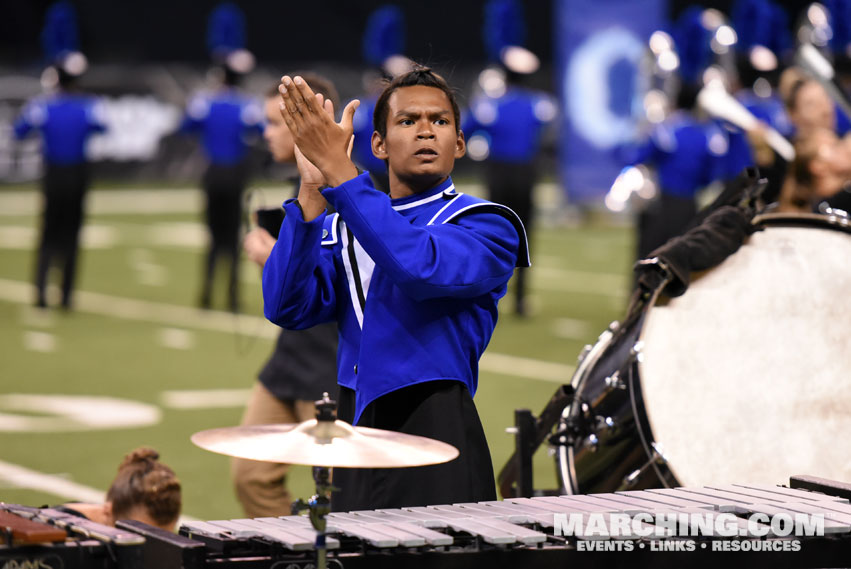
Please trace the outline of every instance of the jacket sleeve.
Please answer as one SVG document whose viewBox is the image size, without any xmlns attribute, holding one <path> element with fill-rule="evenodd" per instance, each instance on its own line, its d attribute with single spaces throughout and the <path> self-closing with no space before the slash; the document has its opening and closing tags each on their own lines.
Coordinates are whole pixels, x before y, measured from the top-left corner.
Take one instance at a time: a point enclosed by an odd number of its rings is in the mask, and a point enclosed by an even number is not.
<svg viewBox="0 0 851 569">
<path fill-rule="evenodd" d="M 107 131 L 107 125 L 104 106 L 102 101 L 98 100 L 94 100 L 87 106 L 86 113 L 87 124 L 90 132 L 95 133 L 103 133 Z"/>
<path fill-rule="evenodd" d="M 302 329 L 334 320 L 336 316 L 335 267 L 331 251 L 321 246 L 322 232 L 325 217 L 324 213 L 310 222 L 305 222 L 300 210 L 294 202 L 284 203 L 285 215 L 277 241 L 263 269 L 262 286 L 264 305 L 264 313 L 267 319 L 285 328 L 292 329 Z"/>
<path fill-rule="evenodd" d="M 412 225 L 409 220 L 392 209 L 391 203 L 384 194 L 375 190 L 367 174 L 363 174 L 337 187 L 324 190 L 323 195 L 335 208 L 369 256 L 406 294 L 418 300 L 442 297 L 468 298 L 482 295 L 505 284 L 512 275 L 517 258 L 520 239 L 513 224 L 501 215 L 489 212 L 471 213 L 449 223 L 421 226 Z"/>
<path fill-rule="evenodd" d="M 185 113 L 179 126 L 176 132 L 183 134 L 187 134 L 196 133 L 201 131 L 208 116 L 210 111 L 210 102 L 206 97 L 200 96 L 196 96 L 191 99 L 187 105 Z"/>
<path fill-rule="evenodd" d="M 14 124 L 14 134 L 17 140 L 23 140 L 32 130 L 41 128 L 47 117 L 47 111 L 46 106 L 37 102 L 31 102 L 26 105 Z"/>
</svg>

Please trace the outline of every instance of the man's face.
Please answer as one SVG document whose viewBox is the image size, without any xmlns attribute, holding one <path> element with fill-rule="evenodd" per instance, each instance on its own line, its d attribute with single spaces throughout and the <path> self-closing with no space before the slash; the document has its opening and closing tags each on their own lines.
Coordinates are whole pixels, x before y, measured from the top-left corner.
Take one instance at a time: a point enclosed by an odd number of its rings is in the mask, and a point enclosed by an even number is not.
<svg viewBox="0 0 851 569">
<path fill-rule="evenodd" d="M 264 130 L 264 138 L 273 157 L 276 162 L 295 162 L 294 147 L 294 143 L 293 138 L 288 128 L 281 115 L 279 106 L 280 100 L 278 97 L 268 97 L 265 103 L 265 113 L 267 124 Z"/>
<path fill-rule="evenodd" d="M 372 140 L 373 152 L 378 158 L 387 160 L 391 176 L 401 180 L 417 180 L 429 185 L 439 182 L 450 174 L 454 166 L 454 161 L 464 155 L 465 149 L 463 134 L 457 131 L 451 104 L 447 95 L 441 89 L 425 86 L 400 87 L 392 93 L 388 101 L 387 130 L 384 138 L 375 133 Z"/>
</svg>

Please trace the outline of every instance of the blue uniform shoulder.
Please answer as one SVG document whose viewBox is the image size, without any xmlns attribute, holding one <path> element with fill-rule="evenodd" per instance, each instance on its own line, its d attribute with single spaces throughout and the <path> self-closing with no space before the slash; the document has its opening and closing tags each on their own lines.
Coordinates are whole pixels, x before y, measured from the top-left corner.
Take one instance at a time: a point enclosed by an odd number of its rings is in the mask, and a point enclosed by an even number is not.
<svg viewBox="0 0 851 569">
<path fill-rule="evenodd" d="M 48 108 L 52 101 L 53 97 L 45 96 L 38 96 L 27 102 L 22 111 L 22 118 L 27 122 L 34 127 L 38 127 L 44 124 L 47 118 L 48 112 Z"/>
<path fill-rule="evenodd" d="M 200 121 L 207 117 L 210 111 L 210 107 L 211 103 L 210 98 L 210 93 L 206 92 L 202 92 L 194 94 L 188 103 L 186 110 L 187 114 L 191 119 Z"/>
<path fill-rule="evenodd" d="M 517 214 L 509 207 L 467 194 L 458 193 L 434 215 L 427 225 L 435 225 L 449 223 L 456 221 L 463 216 L 472 213 L 482 213 L 486 212 L 495 213 L 505 218 L 513 224 L 519 237 L 517 267 L 527 267 L 531 265 L 529 256 L 528 241 L 524 225 Z"/>
</svg>

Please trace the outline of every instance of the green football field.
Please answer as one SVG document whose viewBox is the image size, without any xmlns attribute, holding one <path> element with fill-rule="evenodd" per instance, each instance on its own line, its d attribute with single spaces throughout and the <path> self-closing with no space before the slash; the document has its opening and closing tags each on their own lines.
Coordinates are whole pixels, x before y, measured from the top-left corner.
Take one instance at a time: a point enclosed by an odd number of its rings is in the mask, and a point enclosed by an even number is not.
<svg viewBox="0 0 851 569">
<path fill-rule="evenodd" d="M 140 445 L 153 446 L 177 473 L 184 487 L 184 514 L 203 520 L 242 517 L 230 486 L 228 458 L 197 448 L 188 440 L 196 431 L 238 424 L 246 395 L 271 349 L 277 329 L 262 318 L 259 268 L 244 260 L 241 269 L 242 315 L 196 309 L 206 235 L 200 222 L 201 194 L 193 189 L 99 190 L 90 194 L 77 283 L 76 309 L 70 313 L 32 309 L 31 281 L 38 224 L 38 193 L 32 188 L 0 188 L 0 492 L 0 501 L 37 505 L 101 498 L 124 454 Z M 628 290 L 632 236 L 629 228 L 596 216 L 581 224 L 541 224 L 532 239 L 533 267 L 530 271 L 532 316 L 521 319 L 513 314 L 510 294 L 502 301 L 500 322 L 483 361 L 476 400 L 488 437 L 497 473 L 513 450 L 513 437 L 505 432 L 517 407 L 539 412 L 560 384 L 568 382 L 580 350 L 622 314 Z M 536 456 L 535 473 L 537 487 L 555 487 L 554 462 L 543 448 Z M 295 496 L 308 497 L 312 492 L 309 467 L 295 467 L 288 482 Z M 225 307 L 224 274 L 220 276 L 213 307 Z M 281 189 L 266 188 L 265 202 L 276 202 Z"/>
</svg>

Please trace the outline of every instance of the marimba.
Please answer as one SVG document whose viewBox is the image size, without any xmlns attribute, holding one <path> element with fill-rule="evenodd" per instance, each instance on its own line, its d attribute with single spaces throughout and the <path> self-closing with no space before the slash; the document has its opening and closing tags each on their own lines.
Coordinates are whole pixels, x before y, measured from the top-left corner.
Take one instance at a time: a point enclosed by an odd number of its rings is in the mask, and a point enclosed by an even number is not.
<svg viewBox="0 0 851 569">
<path fill-rule="evenodd" d="M 143 555 L 146 539 L 138 533 L 93 522 L 85 518 L 50 508 L 35 508 L 0 502 L 0 569 L 135 569 L 145 567 Z"/>
<path fill-rule="evenodd" d="M 520 567 L 531 568 L 608 566 L 612 567 L 757 567 L 836 567 L 851 564 L 851 486 L 810 477 L 793 477 L 789 486 L 722 484 L 697 488 L 669 488 L 582 495 L 512 498 L 500 501 L 329 514 L 327 542 L 329 567 L 347 569 L 397 567 L 428 568 Z M 176 535 L 136 522 L 119 522 L 117 528 L 107 528 L 51 510 L 2 504 L 7 518 L 12 515 L 68 532 L 63 546 L 67 551 L 91 549 L 85 556 L 62 555 L 63 565 L 50 564 L 49 557 L 57 551 L 57 545 L 20 544 L 13 530 L 0 550 L 0 567 L 76 567 L 190 569 L 308 569 L 314 564 L 316 533 L 305 516 L 186 522 Z M 823 517 L 824 535 L 799 537 L 778 533 L 771 527 L 763 527 L 766 535 L 739 537 L 704 535 L 689 537 L 652 527 L 656 514 L 730 514 L 740 527 L 747 527 L 747 519 L 754 514 L 777 515 L 815 514 Z M 585 519 L 595 514 L 642 516 L 650 535 L 623 535 L 616 537 L 558 535 L 556 516 L 577 513 Z M 103 552 L 95 556 L 92 541 L 100 542 Z"/>
</svg>

